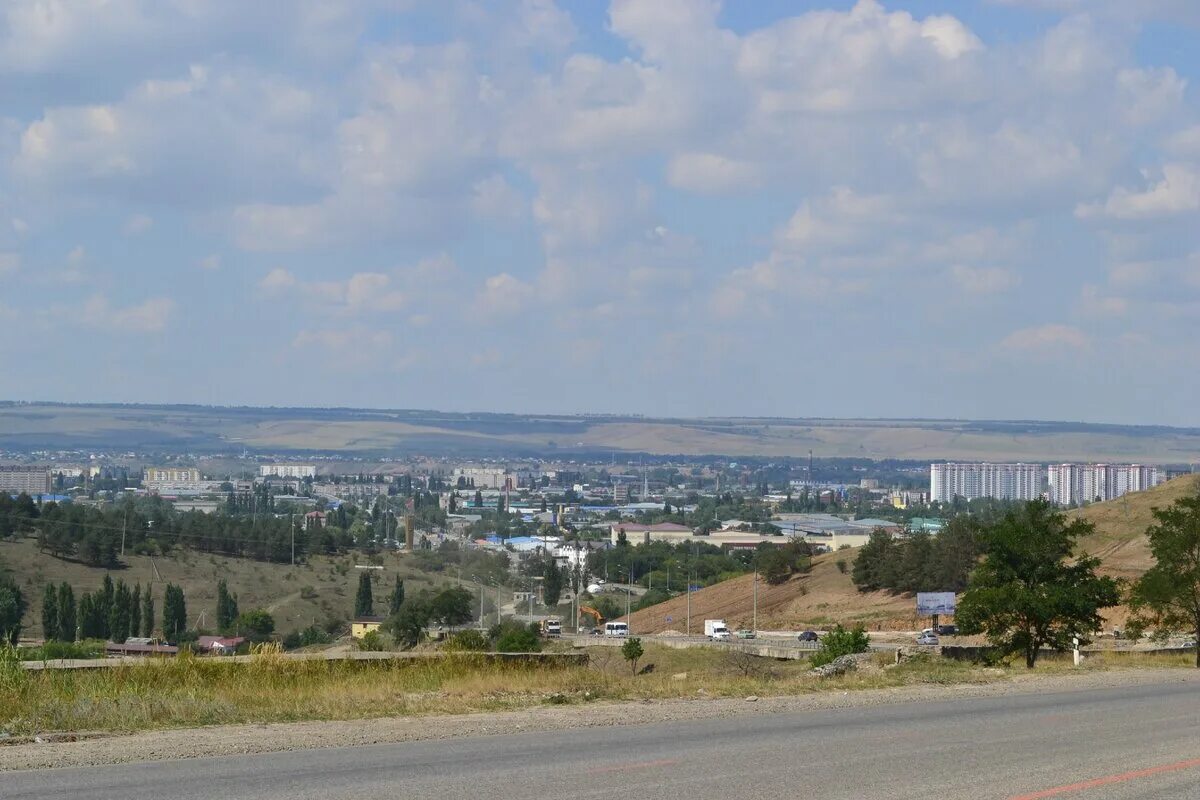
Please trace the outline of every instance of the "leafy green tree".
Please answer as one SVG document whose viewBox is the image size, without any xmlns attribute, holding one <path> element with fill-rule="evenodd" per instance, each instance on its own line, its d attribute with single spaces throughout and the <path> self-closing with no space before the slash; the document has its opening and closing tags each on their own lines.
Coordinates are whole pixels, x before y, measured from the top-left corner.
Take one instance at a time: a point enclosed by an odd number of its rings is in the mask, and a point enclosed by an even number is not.
<svg viewBox="0 0 1200 800">
<path fill-rule="evenodd" d="M 860 550 L 853 564 L 851 574 L 853 582 L 860 591 L 875 591 L 886 587 L 883 576 L 884 564 L 890 560 L 893 543 L 892 537 L 884 531 L 873 531 L 867 542 Z"/>
<path fill-rule="evenodd" d="M 844 655 L 866 652 L 870 649 L 870 640 L 861 624 L 849 630 L 838 624 L 835 628 L 821 637 L 818 649 L 809 660 L 813 667 L 818 667 L 827 664 Z"/>
<path fill-rule="evenodd" d="M 1080 519 L 1067 524 L 1064 516 L 1044 501 L 1035 501 L 1010 510 L 981 530 L 984 555 L 956 609 L 955 622 L 963 635 L 985 634 L 991 644 L 1005 654 L 1023 654 L 1027 668 L 1033 669 L 1043 645 L 1061 651 L 1069 647 L 1074 637 L 1084 639 L 1103 625 L 1098 610 L 1116 605 L 1120 599 L 1115 580 L 1095 575 L 1099 560 L 1083 554 L 1071 558 L 1076 539 L 1093 531 L 1093 525 Z"/>
<path fill-rule="evenodd" d="M 445 625 L 452 626 L 464 624 L 473 618 L 473 599 L 471 593 L 461 586 L 445 587 L 433 595 L 429 602 L 430 620 Z"/>
<path fill-rule="evenodd" d="M 48 583 L 44 588 L 42 607 L 42 619 L 43 639 L 48 642 L 59 639 L 58 601 L 57 590 L 53 584 Z"/>
<path fill-rule="evenodd" d="M 397 576 L 392 590 L 389 595 L 389 607 L 390 615 L 394 615 L 398 613 L 404 601 L 405 590 L 404 585 L 404 581 Z"/>
<path fill-rule="evenodd" d="M 103 580 L 101 589 L 94 597 L 95 614 L 102 630 L 100 638 L 110 638 L 110 616 L 115 596 L 115 586 L 110 575 L 106 574 Z"/>
<path fill-rule="evenodd" d="M 72 642 L 76 640 L 78 625 L 77 608 L 73 589 L 69 583 L 64 582 L 59 585 L 57 596 L 58 608 L 58 634 L 61 641 Z"/>
<path fill-rule="evenodd" d="M 142 599 L 141 620 L 142 636 L 148 638 L 153 636 L 155 625 L 155 610 L 154 601 L 150 586 L 149 584 Z"/>
<path fill-rule="evenodd" d="M 275 622 L 271 614 L 262 609 L 255 609 L 242 613 L 230 623 L 229 629 L 239 636 L 244 636 L 256 641 L 267 640 L 275 632 Z"/>
<path fill-rule="evenodd" d="M 1133 615 L 1130 625 L 1131 631 L 1139 631 L 1152 625 L 1163 635 L 1175 630 L 1187 630 L 1194 636 L 1196 668 L 1200 668 L 1200 495 L 1182 498 L 1166 509 L 1152 509 L 1157 523 L 1147 530 L 1148 545 L 1156 563 L 1139 578 L 1131 589 L 1129 603 Z"/>
<path fill-rule="evenodd" d="M 396 643 L 403 647 L 410 648 L 419 643 L 431 619 L 431 610 L 425 597 L 419 595 L 410 599 L 403 604 L 398 613 L 389 618 L 383 626 L 393 637 Z"/>
<path fill-rule="evenodd" d="M 19 639 L 22 628 L 22 619 L 25 613 L 27 605 L 25 598 L 17 585 L 10 577 L 0 574 L 0 642 L 6 641 L 14 647 Z"/>
<path fill-rule="evenodd" d="M 766 582 L 771 585 L 779 585 L 789 580 L 792 574 L 792 564 L 786 553 L 782 549 L 773 548 L 762 553 L 759 558 L 759 570 Z"/>
<path fill-rule="evenodd" d="M 175 642 L 187 631 L 187 620 L 186 601 L 183 590 L 178 586 L 168 583 L 164 591 L 163 612 L 163 634 L 168 641 Z"/>
<path fill-rule="evenodd" d="M 544 604 L 548 607 L 554 607 L 559 603 L 566 581 L 563 573 L 553 558 L 546 558 L 544 566 L 542 588 Z"/>
<path fill-rule="evenodd" d="M 621 650 L 623 658 L 630 663 L 632 673 L 636 675 L 638 662 L 644 654 L 644 649 L 640 638 L 636 637 L 629 637 L 623 644 Z"/>
<path fill-rule="evenodd" d="M 355 616 L 360 617 L 373 616 L 374 610 L 371 577 L 369 573 L 365 571 L 360 574 L 358 587 L 355 604 Z"/>
</svg>

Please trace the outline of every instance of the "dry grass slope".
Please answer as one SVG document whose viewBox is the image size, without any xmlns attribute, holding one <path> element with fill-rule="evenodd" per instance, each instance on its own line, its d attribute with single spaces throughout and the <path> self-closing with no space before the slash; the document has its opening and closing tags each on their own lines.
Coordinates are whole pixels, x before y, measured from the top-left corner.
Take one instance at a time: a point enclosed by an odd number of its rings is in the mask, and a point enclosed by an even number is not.
<svg viewBox="0 0 1200 800">
<path fill-rule="evenodd" d="M 1154 523 L 1153 508 L 1165 508 L 1180 498 L 1200 492 L 1200 475 L 1188 475 L 1171 481 L 1149 490 L 1125 496 L 1116 500 L 1095 504 L 1070 512 L 1070 516 L 1091 522 L 1095 527 L 1095 533 L 1080 541 L 1079 549 L 1102 559 L 1104 572 L 1118 577 L 1131 578 L 1138 576 L 1152 565 L 1145 532 Z"/>
<path fill-rule="evenodd" d="M 126 555 L 125 568 L 108 571 L 115 579 L 154 587 L 157 620 L 161 621 L 163 587 L 168 582 L 182 586 L 187 600 L 189 624 L 212 629 L 215 625 L 216 585 L 221 578 L 227 581 L 231 592 L 238 594 L 241 611 L 264 607 L 275 617 L 277 631 L 285 632 L 323 622 L 332 616 L 344 620 L 352 615 L 359 571 L 353 565 L 366 562 L 362 556 L 314 557 L 310 563 L 291 566 L 180 550 L 168 558 Z M 0 541 L 0 564 L 5 564 L 17 580 L 32 606 L 26 617 L 26 636 L 40 637 L 40 606 L 44 584 L 70 582 L 77 595 L 99 588 L 106 570 L 52 557 L 39 551 L 33 539 L 12 541 Z M 408 593 L 442 582 L 440 577 L 415 571 L 401 554 L 382 555 L 383 570 L 370 572 L 376 581 L 374 593 L 377 604 L 383 602 L 397 574 L 405 580 Z"/>
</svg>

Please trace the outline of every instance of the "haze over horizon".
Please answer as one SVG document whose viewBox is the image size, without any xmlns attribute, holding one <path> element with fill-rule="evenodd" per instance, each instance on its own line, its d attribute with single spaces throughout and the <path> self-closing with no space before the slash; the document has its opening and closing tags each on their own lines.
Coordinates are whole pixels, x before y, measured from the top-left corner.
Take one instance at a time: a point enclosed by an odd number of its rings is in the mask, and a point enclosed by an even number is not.
<svg viewBox="0 0 1200 800">
<path fill-rule="evenodd" d="M 330 3 L 304 0 L 287 9 L 224 1 L 113 0 L 105 4 L 12 0 L 0 12 L 0 318 L 10 334 L 0 338 L 0 397 L 59 401 L 640 414 L 657 417 L 733 416 L 1027 420 L 1200 426 L 1193 398 L 1200 389 L 1200 203 L 1199 4 L 1182 0 L 924 0 L 727 3 L 675 0 Z"/>
</svg>

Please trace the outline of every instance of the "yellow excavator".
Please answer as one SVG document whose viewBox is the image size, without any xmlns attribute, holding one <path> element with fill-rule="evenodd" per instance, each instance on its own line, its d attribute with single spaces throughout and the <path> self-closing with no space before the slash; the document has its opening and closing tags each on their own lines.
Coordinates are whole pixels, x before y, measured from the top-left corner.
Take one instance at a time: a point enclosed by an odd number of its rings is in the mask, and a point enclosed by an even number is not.
<svg viewBox="0 0 1200 800">
<path fill-rule="evenodd" d="M 602 627 L 604 623 L 605 619 L 599 611 L 593 607 L 586 605 L 580 605 L 579 610 L 579 616 L 581 621 L 584 616 L 591 616 L 594 620 L 594 631 L 602 631 Z"/>
</svg>

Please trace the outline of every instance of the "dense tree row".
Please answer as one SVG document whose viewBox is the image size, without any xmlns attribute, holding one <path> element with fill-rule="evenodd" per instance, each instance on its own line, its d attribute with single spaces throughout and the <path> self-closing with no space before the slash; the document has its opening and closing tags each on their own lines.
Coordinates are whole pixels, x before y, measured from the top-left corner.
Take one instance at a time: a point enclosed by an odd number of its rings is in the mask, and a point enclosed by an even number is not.
<svg viewBox="0 0 1200 800">
<path fill-rule="evenodd" d="M 45 640 L 70 642 L 80 639 L 103 639 L 119 642 L 138 636 L 151 637 L 155 628 L 155 604 L 150 588 L 135 584 L 132 589 L 122 580 L 114 581 L 106 574 L 101 588 L 94 592 L 83 592 L 77 603 L 72 587 L 65 582 L 57 587 L 50 583 L 44 588 L 42 606 L 42 630 Z M 167 593 L 178 588 L 168 584 Z"/>
<path fill-rule="evenodd" d="M 309 538 L 299 518 L 264 516 L 234 516 L 175 511 L 168 503 L 157 497 L 129 499 L 115 506 L 100 508 L 70 503 L 37 505 L 25 494 L 14 499 L 0 493 L 0 537 L 36 533 L 42 550 L 57 557 L 78 559 L 92 566 L 115 566 L 123 543 L 125 550 L 137 553 L 158 554 L 181 545 L 203 552 L 281 562 L 290 561 L 294 550 L 297 559 L 302 559 L 308 551 Z"/>
<path fill-rule="evenodd" d="M 956 517 L 936 537 L 920 532 L 903 538 L 895 538 L 881 531 L 874 532 L 853 563 L 852 579 L 859 591 L 887 590 L 900 593 L 931 591 L 960 591 L 966 587 L 969 575 L 982 551 L 979 535 L 980 523 L 968 517 Z"/>
</svg>

